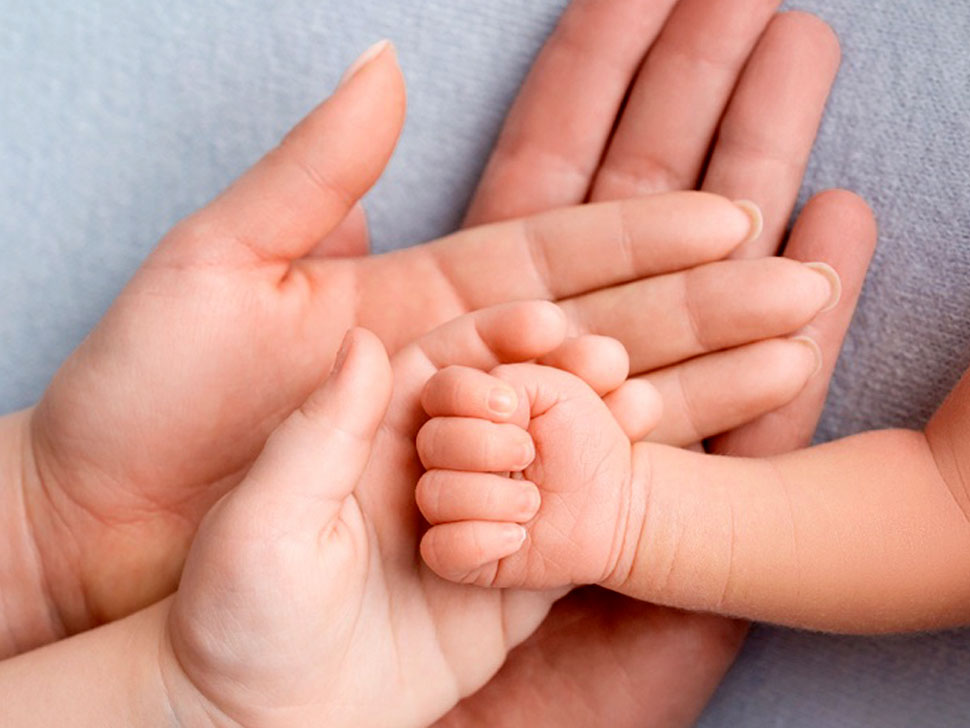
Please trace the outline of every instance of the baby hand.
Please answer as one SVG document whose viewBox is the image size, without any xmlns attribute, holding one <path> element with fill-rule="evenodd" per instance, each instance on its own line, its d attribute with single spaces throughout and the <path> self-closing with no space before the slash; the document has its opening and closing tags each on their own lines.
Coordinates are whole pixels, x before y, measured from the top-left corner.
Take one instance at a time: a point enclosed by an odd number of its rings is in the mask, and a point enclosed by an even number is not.
<svg viewBox="0 0 970 728">
<path fill-rule="evenodd" d="M 604 356 L 601 340 L 597 357 L 579 349 L 592 345 L 588 337 L 537 364 L 502 365 L 488 373 L 456 366 L 441 371 L 427 383 L 422 402 L 431 418 L 418 435 L 417 449 L 427 470 L 418 483 L 416 498 L 424 516 L 432 525 L 422 539 L 421 554 L 432 570 L 448 580 L 497 587 L 554 588 L 603 581 L 621 565 L 623 529 L 638 493 L 631 483 L 631 439 L 643 438 L 659 420 L 660 402 L 655 390 L 645 380 L 628 380 L 628 359 L 620 343 L 608 339 L 610 356 Z M 510 387 L 518 393 L 519 408 L 507 417 L 497 416 L 485 406 L 488 392 Z"/>
<path fill-rule="evenodd" d="M 587 336 L 564 343 L 567 321 L 557 306 L 543 302 L 520 302 L 482 310 L 447 323 L 396 354 L 390 364 L 378 339 L 364 331 L 354 333 L 332 376 L 275 431 L 245 479 L 209 512 L 196 535 L 169 617 L 163 669 L 183 724 L 200 725 L 190 712 L 195 705 L 243 726 L 345 725 L 364 726 L 427 725 L 484 684 L 499 669 L 509 649 L 535 630 L 560 592 L 477 589 L 440 579 L 423 564 L 418 551 L 423 524 L 414 502 L 415 487 L 423 472 L 414 444 L 426 419 L 420 401 L 426 383 L 442 368 L 452 375 L 467 366 L 479 371 L 543 356 L 581 372 L 604 389 L 614 389 L 626 374 L 624 353 L 620 373 L 604 372 L 615 367 L 616 342 Z M 516 390 L 500 381 L 499 397 L 483 397 L 497 412 L 517 410 Z M 609 396 L 619 412 L 625 408 L 627 387 Z"/>
</svg>

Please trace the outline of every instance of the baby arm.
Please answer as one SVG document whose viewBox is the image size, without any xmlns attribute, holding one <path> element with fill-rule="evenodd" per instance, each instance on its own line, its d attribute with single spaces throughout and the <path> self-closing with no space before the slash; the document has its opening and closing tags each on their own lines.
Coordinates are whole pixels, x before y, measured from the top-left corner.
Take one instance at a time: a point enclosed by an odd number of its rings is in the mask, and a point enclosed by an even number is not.
<svg viewBox="0 0 970 728">
<path fill-rule="evenodd" d="M 27 726 L 71 725 L 80 728 L 130 728 L 136 726 L 210 725 L 202 702 L 186 703 L 176 712 L 173 701 L 183 694 L 187 685 L 172 678 L 159 659 L 163 642 L 162 636 L 171 598 L 154 606 L 111 624 L 0 662 L 0 699 L 4 725 Z"/>
<path fill-rule="evenodd" d="M 970 462 L 970 386 L 964 381 L 923 432 L 897 430 L 870 433 L 767 460 L 710 456 L 643 442 L 630 447 L 628 471 L 620 459 L 606 460 L 605 453 L 625 446 L 602 412 L 582 418 L 562 413 L 555 432 L 537 427 L 535 407 L 527 428 L 538 455 L 523 475 L 537 486 L 542 502 L 537 515 L 522 524 L 527 535 L 521 548 L 497 562 L 456 564 L 457 547 L 446 539 L 473 544 L 419 492 L 419 502 L 434 527 L 426 534 L 423 552 L 428 563 L 441 574 L 496 586 L 559 586 L 594 582 L 640 599 L 688 609 L 711 611 L 808 628 L 852 632 L 883 632 L 951 626 L 970 620 L 970 530 L 964 473 Z M 510 369 L 527 378 L 534 392 L 564 384 L 542 380 L 546 373 L 521 365 L 494 372 L 507 380 Z M 441 469 L 455 466 L 432 454 L 427 481 L 438 484 L 458 481 Z M 588 391 L 579 397 L 592 406 L 594 394 Z M 555 418 L 559 403 L 541 416 Z"/>
<path fill-rule="evenodd" d="M 644 510 L 634 516 L 628 573 L 614 574 L 604 585 L 638 598 L 688 609 L 710 611 L 813 629 L 859 633 L 925 629 L 965 623 L 970 616 L 970 527 L 949 483 L 942 477 L 929 442 L 923 433 L 898 430 L 867 433 L 807 450 L 763 460 L 716 457 L 645 444 L 635 446 L 633 467 L 638 488 L 646 493 Z"/>
<path fill-rule="evenodd" d="M 922 432 L 899 430 L 872 432 L 765 461 L 712 458 L 644 445 L 641 455 L 652 471 L 650 507 L 643 520 L 635 567 L 615 587 L 639 597 L 810 628 L 855 632 L 880 632 L 947 627 L 970 622 L 970 495 L 966 488 L 970 454 L 970 379 L 966 375 Z M 676 522 L 690 526 L 676 531 Z"/>
</svg>

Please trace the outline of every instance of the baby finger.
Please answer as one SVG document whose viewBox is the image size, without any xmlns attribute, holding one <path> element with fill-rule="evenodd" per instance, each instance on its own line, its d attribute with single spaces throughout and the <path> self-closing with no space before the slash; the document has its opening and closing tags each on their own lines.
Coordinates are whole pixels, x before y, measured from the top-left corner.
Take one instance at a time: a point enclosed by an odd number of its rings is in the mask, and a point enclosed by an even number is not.
<svg viewBox="0 0 970 728">
<path fill-rule="evenodd" d="M 471 520 L 517 522 L 523 523 L 532 519 L 539 510 L 541 499 L 538 488 L 531 482 L 491 473 L 482 473 L 442 470 L 430 470 L 421 477 L 416 488 L 416 501 L 426 520 L 432 524 L 454 521 Z"/>
<path fill-rule="evenodd" d="M 460 366 L 450 366 L 441 370 L 428 381 L 422 393 L 422 405 L 429 417 L 473 417 L 499 422 L 508 421 L 515 413 L 520 402 L 516 390 L 503 381 L 478 369 Z"/>
<path fill-rule="evenodd" d="M 663 413 L 663 400 L 658 390 L 645 379 L 633 379 L 625 382 L 618 388 L 603 397 L 603 400 L 620 426 L 631 440 L 635 442 L 643 439 L 657 426 Z"/>
<path fill-rule="evenodd" d="M 416 442 L 418 453 L 425 468 L 430 470 L 437 468 L 453 470 L 491 472 L 521 471 L 531 464 L 535 457 L 535 447 L 531 437 L 527 431 L 513 424 L 490 422 L 482 419 L 454 417 L 438 417 L 430 420 L 419 431 Z"/>
<path fill-rule="evenodd" d="M 481 521 L 463 521 L 431 527 L 425 534 L 420 545 L 420 552 L 425 562 L 435 573 L 447 580 L 490 587 L 497 573 L 498 562 L 520 550 L 526 539 L 526 529 L 518 524 Z"/>
</svg>

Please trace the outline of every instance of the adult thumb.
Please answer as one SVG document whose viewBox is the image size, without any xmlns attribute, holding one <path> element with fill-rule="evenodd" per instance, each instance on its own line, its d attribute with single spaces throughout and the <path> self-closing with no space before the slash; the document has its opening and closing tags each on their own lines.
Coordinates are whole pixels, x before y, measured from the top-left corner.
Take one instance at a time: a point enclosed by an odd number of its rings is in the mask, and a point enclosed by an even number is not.
<svg viewBox="0 0 970 728">
<path fill-rule="evenodd" d="M 210 204 L 183 222 L 161 245 L 156 255 L 225 260 L 225 256 L 267 262 L 287 262 L 304 256 L 338 228 L 366 192 L 377 181 L 391 157 L 404 122 L 406 102 L 404 83 L 393 46 L 385 40 L 365 52 L 349 69 L 335 92 L 306 116 L 286 136 L 283 141 Z"/>
</svg>

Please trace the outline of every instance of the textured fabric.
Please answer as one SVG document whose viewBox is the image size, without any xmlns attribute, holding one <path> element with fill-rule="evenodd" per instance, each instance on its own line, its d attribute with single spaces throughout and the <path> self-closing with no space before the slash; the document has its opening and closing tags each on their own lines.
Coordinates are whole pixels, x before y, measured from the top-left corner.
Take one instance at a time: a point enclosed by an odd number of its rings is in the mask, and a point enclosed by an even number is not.
<svg viewBox="0 0 970 728">
<path fill-rule="evenodd" d="M 58 364 L 91 327 L 159 236 L 180 217 L 204 203 L 257 157 L 334 85 L 344 66 L 372 41 L 388 35 L 397 41 L 410 90 L 410 112 L 404 139 L 387 175 L 367 200 L 377 250 L 385 250 L 439 236 L 455 227 L 516 88 L 567 0 L 263 0 L 196 3 L 189 0 L 85 0 L 0 1 L 0 412 L 34 402 Z M 970 150 L 970 5 L 964 0 L 906 3 L 895 0 L 804 0 L 798 6 L 821 14 L 838 29 L 846 57 L 802 195 L 835 185 L 852 188 L 871 200 L 881 223 L 881 242 L 821 426 L 820 440 L 874 427 L 922 424 L 970 361 Z M 890 639 L 835 638 L 764 628 L 757 630 L 702 721 L 701 726 L 950 726 L 970 724 L 970 636 L 964 631 Z"/>
</svg>

